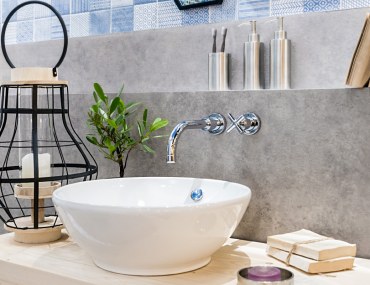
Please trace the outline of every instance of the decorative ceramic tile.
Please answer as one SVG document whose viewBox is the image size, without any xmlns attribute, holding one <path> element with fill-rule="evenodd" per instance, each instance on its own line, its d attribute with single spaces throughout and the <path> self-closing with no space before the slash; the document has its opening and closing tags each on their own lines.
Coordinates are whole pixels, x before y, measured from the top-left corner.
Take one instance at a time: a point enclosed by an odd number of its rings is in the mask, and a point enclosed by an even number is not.
<svg viewBox="0 0 370 285">
<path fill-rule="evenodd" d="M 7 29 L 5 35 L 5 43 L 8 44 L 16 44 L 17 42 L 17 23 L 15 22 L 10 22 L 7 27 Z"/>
<path fill-rule="evenodd" d="M 158 2 L 158 27 L 160 28 L 181 26 L 182 22 L 182 14 L 181 12 L 173 1 L 166 1 L 164 2 Z"/>
<path fill-rule="evenodd" d="M 246 0 L 239 0 L 238 5 L 238 19 L 253 19 L 261 17 L 268 17 L 270 14 L 270 1 L 268 0 L 258 0 L 254 1 Z"/>
<path fill-rule="evenodd" d="M 370 7 L 370 0 L 341 0 L 341 9 L 348 9 L 355 8 L 366 7 Z"/>
<path fill-rule="evenodd" d="M 132 0 L 112 0 L 112 8 L 115 8 L 125 6 L 129 6 L 134 4 L 134 1 Z"/>
<path fill-rule="evenodd" d="M 155 3 L 158 1 L 156 0 L 134 0 L 134 5 L 146 4 L 151 3 Z"/>
<path fill-rule="evenodd" d="M 93 35 L 106 34 L 110 33 L 111 17 L 111 11 L 109 10 L 102 10 L 98 11 L 95 11 L 90 13 L 90 35 Z"/>
<path fill-rule="evenodd" d="M 307 12 L 325 11 L 366 7 L 370 7 L 370 0 L 224 0 L 223 4 L 200 8 L 180 11 L 172 0 L 41 0 L 52 5 L 62 14 L 70 37 L 75 37 L 102 34 L 107 34 L 111 32 L 125 32 L 129 31 L 182 26 L 231 21 L 237 19 L 252 19 L 261 17 L 291 15 Z M 12 44 L 19 42 L 40 41 L 63 38 L 62 29 L 57 19 L 49 9 L 41 5 L 27 5 L 21 9 L 12 17 L 7 29 L 6 37 L 7 43 Z M 10 12 L 15 6 L 29 0 L 0 0 L 0 15 L 2 23 Z"/>
<path fill-rule="evenodd" d="M 149 4 L 135 5 L 134 8 L 134 29 L 135 31 L 139 30 L 154 29 L 157 27 L 157 3 L 151 3 Z"/>
<path fill-rule="evenodd" d="M 54 17 L 51 17 L 52 21 L 51 30 L 51 39 L 60 39 L 64 37 L 63 32 L 63 30 L 58 18 L 56 16 L 52 16 Z M 70 31 L 70 15 L 64 15 L 66 16 L 62 16 L 64 22 L 66 26 L 68 35 L 69 35 Z"/>
<path fill-rule="evenodd" d="M 17 21 L 19 21 L 30 20 L 34 18 L 34 7 L 40 5 L 26 5 L 18 10 L 16 13 L 16 17 Z M 28 0 L 18 0 L 17 2 L 17 6 L 18 5 L 27 1 Z"/>
<path fill-rule="evenodd" d="M 133 31 L 134 13 L 134 9 L 132 5 L 130 6 L 125 6 L 118 8 L 116 8 L 112 9 L 112 33 L 119 32 L 124 32 Z"/>
<path fill-rule="evenodd" d="M 51 39 L 52 23 L 52 19 L 51 17 L 47 17 L 49 18 L 35 19 L 34 26 L 34 41 L 44 41 L 49 40 Z"/>
<path fill-rule="evenodd" d="M 17 4 L 17 1 L 13 0 L 2 0 L 2 22 L 4 22 L 6 18 L 9 14 L 11 11 L 11 10 L 15 8 Z M 10 18 L 10 22 L 16 21 L 16 15 L 13 15 L 11 19 Z"/>
<path fill-rule="evenodd" d="M 72 14 L 71 17 L 71 28 L 70 37 L 80 37 L 87 36 L 89 35 L 90 21 L 90 13 L 82 13 L 78 14 Z"/>
<path fill-rule="evenodd" d="M 209 11 L 208 7 L 201 7 L 203 8 L 198 8 L 194 9 L 184 10 L 182 16 L 182 25 L 186 26 L 189 25 L 195 25 L 200 24 L 209 23 Z"/>
<path fill-rule="evenodd" d="M 42 18 L 44 18 L 52 16 L 53 12 L 48 8 L 42 5 L 34 5 L 34 13 L 35 19 Z M 51 0 L 43 0 L 43 2 L 45 2 L 49 4 L 51 4 Z"/>
<path fill-rule="evenodd" d="M 71 3 L 71 13 L 81 13 L 89 11 L 89 0 L 72 0 Z"/>
<path fill-rule="evenodd" d="M 338 10 L 340 7 L 340 1 L 338 0 L 304 0 L 304 12 L 318 12 L 323 11 Z"/>
<path fill-rule="evenodd" d="M 111 0 L 90 0 L 88 1 L 89 5 L 89 11 L 103 10 L 110 9 L 111 7 Z"/>
<path fill-rule="evenodd" d="M 21 22 L 17 22 L 17 43 L 33 42 L 33 21 L 19 21 Z"/>
<path fill-rule="evenodd" d="M 62 15 L 66 15 L 70 13 L 70 1 L 68 0 L 52 0 L 51 5 Z"/>
<path fill-rule="evenodd" d="M 271 12 L 271 16 L 282 16 L 286 15 L 299 14 L 303 13 L 304 7 L 304 5 L 303 0 L 271 0 L 270 8 Z"/>
<path fill-rule="evenodd" d="M 225 22 L 228 21 L 235 20 L 236 14 L 236 8 L 237 2 L 234 0 L 224 0 L 222 4 L 220 5 L 213 5 L 209 7 L 210 19 L 209 19 L 211 23 Z"/>
</svg>

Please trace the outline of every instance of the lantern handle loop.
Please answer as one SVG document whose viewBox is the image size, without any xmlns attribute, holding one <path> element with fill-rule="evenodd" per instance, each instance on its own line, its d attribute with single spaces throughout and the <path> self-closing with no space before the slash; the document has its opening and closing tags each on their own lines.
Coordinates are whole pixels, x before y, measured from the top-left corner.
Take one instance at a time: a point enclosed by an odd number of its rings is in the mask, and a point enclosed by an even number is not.
<svg viewBox="0 0 370 285">
<path fill-rule="evenodd" d="M 5 19 L 1 33 L 1 46 L 2 52 L 6 61 L 11 68 L 15 68 L 14 64 L 11 61 L 6 50 L 5 43 L 5 37 L 6 29 L 11 18 L 18 10 L 25 6 L 33 4 L 37 4 L 42 5 L 48 8 L 55 14 L 59 21 L 62 27 L 64 38 L 64 44 L 62 53 L 60 58 L 56 65 L 53 68 L 53 76 L 56 77 L 57 75 L 57 68 L 60 66 L 64 59 L 67 51 L 68 43 L 68 38 L 67 29 L 64 21 L 62 17 L 56 9 L 48 3 L 40 1 L 28 1 L 20 4 L 13 9 Z"/>
</svg>

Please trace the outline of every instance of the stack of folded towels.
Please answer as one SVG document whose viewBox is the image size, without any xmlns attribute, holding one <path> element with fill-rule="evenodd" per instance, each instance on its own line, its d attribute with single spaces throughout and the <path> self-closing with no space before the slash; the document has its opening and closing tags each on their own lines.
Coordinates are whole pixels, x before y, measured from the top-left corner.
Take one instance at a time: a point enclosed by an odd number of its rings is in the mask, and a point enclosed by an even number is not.
<svg viewBox="0 0 370 285">
<path fill-rule="evenodd" d="M 309 273 L 325 273 L 344 270 L 348 269 L 352 269 L 356 252 L 356 245 L 317 234 L 311 231 L 302 229 L 298 231 L 279 235 L 269 236 L 267 240 L 268 247 L 267 250 L 268 255 L 284 262 L 288 265 L 298 268 Z"/>
</svg>

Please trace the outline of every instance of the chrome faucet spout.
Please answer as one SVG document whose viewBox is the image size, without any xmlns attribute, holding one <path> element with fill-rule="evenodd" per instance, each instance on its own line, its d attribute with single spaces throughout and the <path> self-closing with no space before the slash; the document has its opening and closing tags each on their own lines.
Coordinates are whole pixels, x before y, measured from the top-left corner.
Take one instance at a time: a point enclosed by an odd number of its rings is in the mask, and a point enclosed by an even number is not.
<svg viewBox="0 0 370 285">
<path fill-rule="evenodd" d="M 169 137 L 167 147 L 167 163 L 175 163 L 176 149 L 177 143 L 180 136 L 185 129 L 202 129 L 206 126 L 206 122 L 203 120 L 195 120 L 191 121 L 184 121 L 178 124 L 172 131 Z"/>
<path fill-rule="evenodd" d="M 224 117 L 220 114 L 211 114 L 211 115 L 200 120 L 187 120 L 180 123 L 173 129 L 169 137 L 167 147 L 167 163 L 176 163 L 176 153 L 177 143 L 180 136 L 185 129 L 200 129 L 208 132 L 215 135 L 220 134 L 225 130 L 226 125 L 226 121 Z"/>
</svg>

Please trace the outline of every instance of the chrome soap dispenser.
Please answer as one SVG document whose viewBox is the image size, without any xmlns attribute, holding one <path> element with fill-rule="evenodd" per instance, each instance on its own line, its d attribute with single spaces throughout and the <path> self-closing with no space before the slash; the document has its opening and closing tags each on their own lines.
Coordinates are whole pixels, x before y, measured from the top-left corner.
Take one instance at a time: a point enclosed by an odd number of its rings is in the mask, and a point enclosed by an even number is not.
<svg viewBox="0 0 370 285">
<path fill-rule="evenodd" d="M 291 45 L 291 41 L 287 38 L 287 34 L 283 27 L 283 17 L 279 17 L 278 20 L 279 30 L 275 32 L 274 39 L 271 40 L 270 47 L 270 89 L 290 89 L 290 80 L 291 74 L 290 67 Z"/>
<path fill-rule="evenodd" d="M 264 84 L 263 83 L 263 43 L 260 42 L 260 37 L 258 33 L 257 35 L 256 28 L 256 21 L 250 21 L 251 28 L 251 32 L 248 36 L 248 41 L 244 43 L 244 90 L 254 90 L 263 89 Z"/>
</svg>

